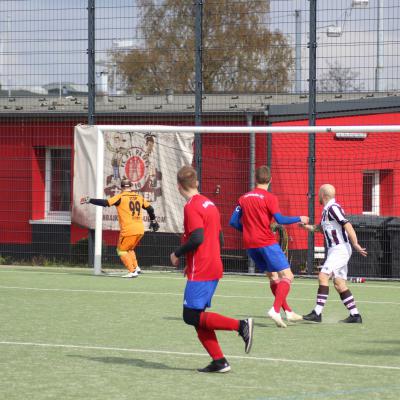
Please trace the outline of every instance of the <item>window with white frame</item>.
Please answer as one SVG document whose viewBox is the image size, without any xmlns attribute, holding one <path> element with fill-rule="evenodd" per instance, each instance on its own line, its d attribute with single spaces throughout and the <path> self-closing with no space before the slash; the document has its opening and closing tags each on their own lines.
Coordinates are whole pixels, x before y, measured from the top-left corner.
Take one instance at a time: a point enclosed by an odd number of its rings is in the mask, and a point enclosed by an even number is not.
<svg viewBox="0 0 400 400">
<path fill-rule="evenodd" d="M 380 215 L 380 171 L 363 171 L 363 214 L 367 214 Z"/>
<path fill-rule="evenodd" d="M 46 148 L 45 185 L 45 219 L 50 219 L 56 221 L 70 220 L 71 202 L 71 150 L 63 148 Z"/>
</svg>

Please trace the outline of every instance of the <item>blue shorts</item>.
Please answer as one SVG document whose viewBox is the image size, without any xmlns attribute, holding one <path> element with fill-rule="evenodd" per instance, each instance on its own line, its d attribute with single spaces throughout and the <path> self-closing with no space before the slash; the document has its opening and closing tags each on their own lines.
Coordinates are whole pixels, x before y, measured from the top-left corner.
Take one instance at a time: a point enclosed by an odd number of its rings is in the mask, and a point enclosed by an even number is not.
<svg viewBox="0 0 400 400">
<path fill-rule="evenodd" d="M 210 281 L 187 281 L 187 282 L 184 294 L 184 299 L 183 306 L 189 308 L 199 310 L 203 310 L 206 308 L 211 306 L 211 300 L 217 287 L 219 280 L 214 280 Z"/>
<path fill-rule="evenodd" d="M 269 272 L 277 272 L 287 268 L 289 268 L 289 263 L 286 257 L 281 248 L 278 244 L 273 244 L 275 245 L 265 246 L 266 247 L 248 249 L 248 254 L 253 260 L 258 269 L 262 272 L 268 271 Z"/>
</svg>

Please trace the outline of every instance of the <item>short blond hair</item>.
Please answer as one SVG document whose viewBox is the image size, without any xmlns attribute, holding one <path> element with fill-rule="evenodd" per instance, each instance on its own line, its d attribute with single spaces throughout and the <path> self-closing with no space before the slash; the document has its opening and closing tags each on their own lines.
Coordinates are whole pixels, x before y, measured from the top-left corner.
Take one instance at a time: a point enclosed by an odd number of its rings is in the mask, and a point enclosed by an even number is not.
<svg viewBox="0 0 400 400">
<path fill-rule="evenodd" d="M 257 168 L 256 171 L 255 177 L 257 185 L 258 184 L 267 184 L 270 182 L 271 178 L 271 172 L 269 167 L 264 165 Z"/>
<path fill-rule="evenodd" d="M 319 190 L 320 195 L 330 199 L 334 198 L 336 194 L 336 190 L 334 186 L 330 184 L 322 184 Z"/>
<path fill-rule="evenodd" d="M 195 169 L 191 166 L 186 165 L 180 168 L 177 174 L 177 181 L 181 186 L 184 190 L 193 189 L 197 188 L 197 173 Z"/>
</svg>

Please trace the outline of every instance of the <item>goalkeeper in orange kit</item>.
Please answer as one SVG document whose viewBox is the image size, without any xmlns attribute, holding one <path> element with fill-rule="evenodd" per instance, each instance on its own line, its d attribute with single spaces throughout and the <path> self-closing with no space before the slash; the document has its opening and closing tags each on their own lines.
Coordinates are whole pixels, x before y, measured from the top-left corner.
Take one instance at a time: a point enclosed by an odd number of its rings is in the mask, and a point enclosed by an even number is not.
<svg viewBox="0 0 400 400">
<path fill-rule="evenodd" d="M 144 235 L 144 225 L 142 217 L 142 209 L 146 210 L 150 219 L 150 223 L 149 227 L 155 232 L 160 228 L 156 218 L 153 207 L 139 194 L 131 190 L 132 183 L 129 179 L 125 178 L 121 180 L 121 193 L 118 194 L 108 199 L 95 199 L 88 196 L 81 198 L 80 204 L 92 204 L 105 207 L 116 206 L 120 228 L 120 232 L 117 249 L 117 253 L 125 267 L 128 269 L 129 273 L 122 276 L 125 278 L 133 278 L 137 277 L 140 270 L 134 250 Z"/>
</svg>

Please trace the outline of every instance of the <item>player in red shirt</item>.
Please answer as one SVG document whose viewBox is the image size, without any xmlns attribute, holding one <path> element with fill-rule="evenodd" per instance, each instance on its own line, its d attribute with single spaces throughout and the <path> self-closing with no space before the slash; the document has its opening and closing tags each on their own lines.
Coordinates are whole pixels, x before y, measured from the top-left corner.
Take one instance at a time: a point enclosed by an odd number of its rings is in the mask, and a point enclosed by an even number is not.
<svg viewBox="0 0 400 400">
<path fill-rule="evenodd" d="M 224 330 L 237 331 L 245 343 L 245 352 L 249 353 L 252 345 L 253 329 L 253 319 L 238 320 L 204 310 L 211 305 L 211 301 L 219 281 L 223 274 L 223 267 L 220 255 L 220 249 L 223 243 L 223 236 L 221 228 L 219 211 L 213 202 L 198 192 L 197 170 L 190 166 L 184 166 L 178 172 L 177 177 L 179 193 L 187 200 L 184 210 L 184 231 L 183 244 L 170 255 L 172 265 L 179 266 L 179 256 L 186 255 L 186 262 L 185 273 L 187 277 L 187 282 L 184 294 L 183 311 L 183 319 L 185 323 L 195 327 L 199 340 L 212 358 L 212 362 L 204 368 L 197 370 L 201 372 L 227 372 L 231 369 L 221 349 L 214 330 Z"/>
<path fill-rule="evenodd" d="M 286 299 L 289 292 L 293 277 L 288 260 L 276 240 L 270 226 L 273 218 L 280 224 L 308 223 L 309 218 L 305 216 L 289 217 L 281 215 L 277 197 L 267 190 L 271 181 L 270 167 L 262 166 L 256 170 L 256 188 L 240 197 L 238 205 L 232 215 L 230 225 L 243 232 L 244 245 L 257 267 L 269 276 L 271 290 L 275 297 L 274 305 L 268 312 L 268 316 L 273 319 L 278 327 L 287 327 L 281 317 L 280 312 L 281 306 L 285 311 L 288 321 L 302 320 L 302 317 L 293 312 L 287 303 Z"/>
</svg>

